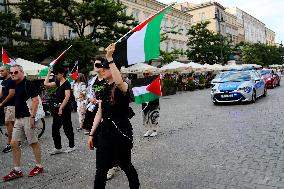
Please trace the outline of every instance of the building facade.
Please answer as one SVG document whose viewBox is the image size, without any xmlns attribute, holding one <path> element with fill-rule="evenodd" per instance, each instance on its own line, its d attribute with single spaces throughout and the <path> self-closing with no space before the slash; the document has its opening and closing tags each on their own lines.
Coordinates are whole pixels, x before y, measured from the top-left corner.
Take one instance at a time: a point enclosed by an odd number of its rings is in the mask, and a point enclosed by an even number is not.
<svg viewBox="0 0 284 189">
<path fill-rule="evenodd" d="M 259 42 L 265 44 L 269 42 L 269 44 L 275 44 L 275 33 L 269 29 L 267 30 L 264 23 L 242 10 L 236 7 L 232 8 L 224 8 L 220 3 L 210 1 L 205 3 L 198 4 L 186 3 L 181 3 L 176 6 L 179 10 L 187 12 L 192 15 L 192 24 L 195 24 L 205 20 L 210 22 L 208 29 L 214 32 L 219 33 L 227 37 L 232 40 L 232 45 L 242 42 L 258 43 Z"/>
<path fill-rule="evenodd" d="M 275 32 L 270 29 L 266 27 L 265 30 L 266 28 L 266 33 L 265 31 L 266 35 L 266 44 L 270 46 L 271 46 L 275 45 Z"/>
</svg>

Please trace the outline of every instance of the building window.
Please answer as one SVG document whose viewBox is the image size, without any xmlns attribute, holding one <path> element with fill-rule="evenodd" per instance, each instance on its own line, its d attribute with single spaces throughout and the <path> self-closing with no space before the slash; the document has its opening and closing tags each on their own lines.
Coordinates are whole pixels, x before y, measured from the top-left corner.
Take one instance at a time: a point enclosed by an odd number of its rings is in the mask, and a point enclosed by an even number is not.
<svg viewBox="0 0 284 189">
<path fill-rule="evenodd" d="M 26 21 L 22 20 L 24 21 L 21 21 L 20 26 L 21 24 L 21 36 L 30 37 L 31 37 L 31 26 L 30 22 Z"/>
<path fill-rule="evenodd" d="M 75 39 L 76 38 L 76 34 L 73 29 L 69 28 L 68 31 L 68 38 L 71 39 Z"/>
<path fill-rule="evenodd" d="M 44 38 L 45 40 L 49 40 L 53 39 L 54 34 L 53 33 L 53 26 L 52 22 L 44 22 Z"/>
<path fill-rule="evenodd" d="M 140 11 L 137 9 L 133 9 L 133 14 L 132 14 L 135 19 L 135 20 L 139 21 L 139 17 Z"/>
<path fill-rule="evenodd" d="M 167 21 L 169 20 L 165 19 L 164 20 L 164 26 L 163 24 L 164 31 L 167 31 Z"/>
</svg>

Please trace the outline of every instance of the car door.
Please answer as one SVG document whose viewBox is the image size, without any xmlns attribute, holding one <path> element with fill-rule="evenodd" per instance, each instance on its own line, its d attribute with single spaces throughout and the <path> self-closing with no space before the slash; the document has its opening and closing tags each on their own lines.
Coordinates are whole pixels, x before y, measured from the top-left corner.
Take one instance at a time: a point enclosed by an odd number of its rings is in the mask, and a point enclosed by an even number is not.
<svg viewBox="0 0 284 189">
<path fill-rule="evenodd" d="M 256 93 L 257 96 L 263 95 L 265 84 L 264 80 L 262 79 L 260 75 L 256 72 L 252 72 L 253 78 L 254 78 Z"/>
</svg>

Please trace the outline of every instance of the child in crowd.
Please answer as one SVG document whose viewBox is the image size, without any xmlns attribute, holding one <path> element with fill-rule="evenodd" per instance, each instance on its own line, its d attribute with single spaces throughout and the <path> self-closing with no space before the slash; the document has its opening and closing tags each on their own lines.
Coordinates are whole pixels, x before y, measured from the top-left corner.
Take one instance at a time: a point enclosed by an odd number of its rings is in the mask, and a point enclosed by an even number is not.
<svg viewBox="0 0 284 189">
<path fill-rule="evenodd" d="M 82 130 L 83 128 L 83 123 L 85 118 L 86 108 L 87 102 L 86 98 L 85 93 L 80 92 L 79 97 L 79 101 L 78 105 L 80 106 L 78 108 L 79 112 L 78 110 L 79 118 L 79 122 L 80 126 L 79 130 Z"/>
</svg>

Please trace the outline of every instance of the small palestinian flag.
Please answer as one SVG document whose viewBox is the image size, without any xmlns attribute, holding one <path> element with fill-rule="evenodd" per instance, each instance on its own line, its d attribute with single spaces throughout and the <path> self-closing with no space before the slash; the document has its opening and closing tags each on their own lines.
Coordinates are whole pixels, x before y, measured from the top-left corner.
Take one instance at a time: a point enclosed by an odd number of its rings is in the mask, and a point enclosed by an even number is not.
<svg viewBox="0 0 284 189">
<path fill-rule="evenodd" d="M 9 56 L 6 50 L 2 47 L 2 62 L 4 66 L 6 66 L 10 67 L 16 64 L 16 61 L 12 58 L 10 57 L 12 56 Z"/>
<path fill-rule="evenodd" d="M 162 20 L 164 15 L 174 4 L 170 4 L 172 5 L 167 6 L 151 16 L 143 22 L 134 28 L 124 37 L 116 43 L 116 48 L 114 54 L 114 60 L 119 66 L 123 66 L 127 67 L 134 64 L 139 63 L 145 62 L 160 56 L 160 29 Z"/>
<path fill-rule="evenodd" d="M 79 74 L 78 70 L 78 66 L 76 63 L 75 67 L 76 65 L 76 69 L 75 72 L 73 72 L 68 80 L 70 81 L 68 82 L 72 82 L 77 80 Z M 73 70 L 73 69 L 72 68 L 72 70 Z M 72 72 L 72 71 L 71 70 L 71 72 Z"/>
<path fill-rule="evenodd" d="M 160 74 L 157 78 L 157 76 L 155 76 L 144 78 L 138 79 L 133 81 L 133 86 L 132 90 L 134 95 L 135 101 L 135 103 L 140 104 L 152 101 L 157 99 L 161 97 L 159 96 L 162 96 L 161 87 L 161 83 Z"/>
<path fill-rule="evenodd" d="M 57 62 L 58 64 L 58 61 L 62 58 L 66 51 L 68 51 L 72 46 L 73 45 L 70 46 L 59 55 L 59 57 L 52 61 L 49 65 L 49 67 L 53 67 Z M 43 69 L 42 69 L 39 74 L 39 76 L 43 77 L 47 76 L 48 71 L 48 67 Z"/>
</svg>

